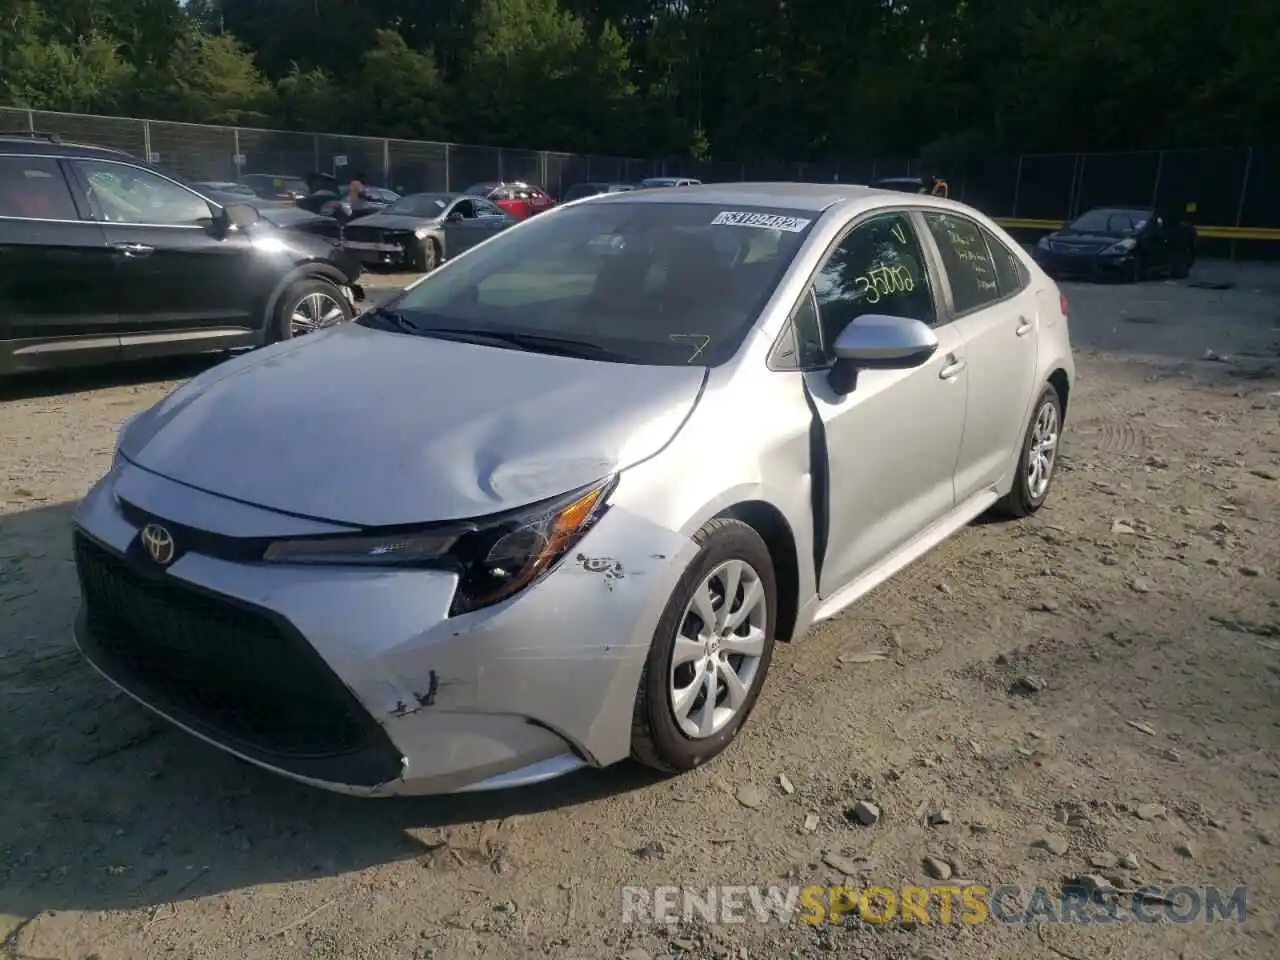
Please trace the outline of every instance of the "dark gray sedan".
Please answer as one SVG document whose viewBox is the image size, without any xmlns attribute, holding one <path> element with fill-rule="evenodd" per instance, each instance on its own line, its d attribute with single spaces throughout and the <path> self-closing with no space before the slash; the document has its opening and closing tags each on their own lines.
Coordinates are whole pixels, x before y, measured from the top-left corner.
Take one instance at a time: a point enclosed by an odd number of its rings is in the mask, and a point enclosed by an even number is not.
<svg viewBox="0 0 1280 960">
<path fill-rule="evenodd" d="M 323 231 L 339 239 L 341 245 L 364 264 L 424 272 L 518 222 L 487 199 L 455 193 L 420 193 L 402 197 L 381 212 L 364 217 L 339 229 L 338 224 L 309 226 L 310 232 Z"/>
</svg>

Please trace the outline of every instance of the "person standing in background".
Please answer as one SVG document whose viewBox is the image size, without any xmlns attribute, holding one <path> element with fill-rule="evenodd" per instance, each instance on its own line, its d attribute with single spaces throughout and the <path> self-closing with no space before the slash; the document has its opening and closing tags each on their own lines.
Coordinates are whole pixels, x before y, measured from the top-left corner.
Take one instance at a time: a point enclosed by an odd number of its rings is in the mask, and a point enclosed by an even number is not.
<svg viewBox="0 0 1280 960">
<path fill-rule="evenodd" d="M 364 176 L 362 172 L 356 174 L 349 183 L 348 190 L 347 202 L 353 206 L 357 204 L 360 199 L 360 195 L 364 188 Z"/>
</svg>

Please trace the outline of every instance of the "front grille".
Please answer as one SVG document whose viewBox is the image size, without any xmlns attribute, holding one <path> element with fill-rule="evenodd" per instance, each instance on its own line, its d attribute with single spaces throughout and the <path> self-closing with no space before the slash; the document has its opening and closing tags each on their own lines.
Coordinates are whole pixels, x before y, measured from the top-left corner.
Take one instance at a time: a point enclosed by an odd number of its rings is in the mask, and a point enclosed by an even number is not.
<svg viewBox="0 0 1280 960">
<path fill-rule="evenodd" d="M 84 603 L 81 635 L 86 654 L 113 680 L 162 712 L 206 736 L 252 758 L 315 779 L 370 786 L 394 779 L 400 774 L 401 759 L 388 738 L 305 640 L 289 625 L 264 611 L 212 595 L 174 580 L 158 568 L 153 573 L 114 554 L 76 532 L 75 553 Z"/>
<path fill-rule="evenodd" d="M 343 233 L 344 239 L 360 242 L 383 243 L 394 243 L 400 238 L 379 228 L 373 227 L 361 226 L 354 224 L 346 227 Z"/>
</svg>

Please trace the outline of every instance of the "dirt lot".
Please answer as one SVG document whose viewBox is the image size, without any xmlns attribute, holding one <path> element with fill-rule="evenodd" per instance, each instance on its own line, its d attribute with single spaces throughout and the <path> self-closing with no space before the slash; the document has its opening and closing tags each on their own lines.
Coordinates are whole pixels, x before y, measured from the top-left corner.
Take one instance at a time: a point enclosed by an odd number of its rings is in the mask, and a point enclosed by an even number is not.
<svg viewBox="0 0 1280 960">
<path fill-rule="evenodd" d="M 0 406 L 0 957 L 45 960 L 184 958 L 666 957 L 1047 958 L 1154 960 L 1280 956 L 1280 866 L 1280 511 L 1280 272 L 1204 267 L 1239 284 L 1224 292 L 1154 282 L 1135 287 L 1068 286 L 1080 371 L 1056 494 L 1038 518 L 1019 524 L 976 524 L 843 616 L 779 652 L 760 708 L 729 756 L 692 775 L 660 782 L 627 765 L 516 793 L 457 799 L 358 801 L 318 793 L 257 771 L 159 723 L 96 677 L 74 652 L 69 633 L 77 599 L 67 535 L 71 503 L 105 470 L 117 425 L 200 366 L 187 363 L 25 383 Z M 1089 872 L 1130 890 L 1143 884 L 1248 887 L 1246 923 L 1000 924 L 685 925 L 673 930 L 622 923 L 620 886 L 668 884 L 926 884 L 925 857 L 946 861 L 954 877 L 1031 888 Z M 846 814 L 860 800 L 879 806 L 879 822 L 861 827 Z"/>
</svg>

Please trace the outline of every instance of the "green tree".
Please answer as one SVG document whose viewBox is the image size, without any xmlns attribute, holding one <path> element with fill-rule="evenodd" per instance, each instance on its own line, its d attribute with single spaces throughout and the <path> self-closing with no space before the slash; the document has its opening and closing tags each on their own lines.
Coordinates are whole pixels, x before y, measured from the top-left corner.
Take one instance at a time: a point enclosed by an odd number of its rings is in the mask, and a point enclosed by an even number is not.
<svg viewBox="0 0 1280 960">
<path fill-rule="evenodd" d="M 231 35 L 210 36 L 189 23 L 163 64 L 147 66 L 138 74 L 135 105 L 143 115 L 199 123 L 259 125 L 267 122 L 274 104 L 274 93 L 255 65 L 251 54 Z"/>
<path fill-rule="evenodd" d="M 373 45 L 363 56 L 359 73 L 355 76 L 352 120 L 359 126 L 355 131 L 386 137 L 430 139 L 441 136 L 447 94 L 431 52 L 412 50 L 396 30 L 378 30 Z"/>
</svg>

